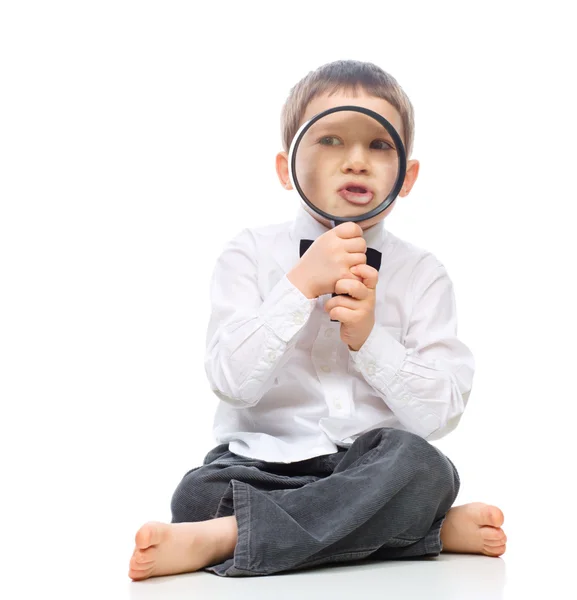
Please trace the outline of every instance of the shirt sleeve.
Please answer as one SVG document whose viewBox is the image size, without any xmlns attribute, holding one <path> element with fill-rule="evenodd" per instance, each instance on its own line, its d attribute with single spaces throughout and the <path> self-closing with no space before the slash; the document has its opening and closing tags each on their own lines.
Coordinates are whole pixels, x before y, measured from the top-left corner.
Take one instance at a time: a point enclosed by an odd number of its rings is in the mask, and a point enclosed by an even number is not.
<svg viewBox="0 0 577 600">
<path fill-rule="evenodd" d="M 452 283 L 444 267 L 437 262 L 426 276 L 416 277 L 413 286 L 413 302 L 408 329 L 402 345 L 380 324 L 376 323 L 367 339 L 358 352 L 350 351 L 354 367 L 383 399 L 406 429 L 423 437 L 432 440 L 441 438 L 456 427 L 464 411 L 471 391 L 475 366 L 472 352 L 457 337 L 457 323 L 455 297 Z"/>
<path fill-rule="evenodd" d="M 258 289 L 256 244 L 252 233 L 245 229 L 228 244 L 217 260 L 211 282 L 211 310 L 206 339 L 205 370 L 212 389 L 220 399 L 237 408 L 254 406 L 270 388 L 276 376 L 288 359 L 300 332 L 308 320 L 315 304 L 315 299 L 309 299 L 284 275 L 263 299 Z"/>
</svg>

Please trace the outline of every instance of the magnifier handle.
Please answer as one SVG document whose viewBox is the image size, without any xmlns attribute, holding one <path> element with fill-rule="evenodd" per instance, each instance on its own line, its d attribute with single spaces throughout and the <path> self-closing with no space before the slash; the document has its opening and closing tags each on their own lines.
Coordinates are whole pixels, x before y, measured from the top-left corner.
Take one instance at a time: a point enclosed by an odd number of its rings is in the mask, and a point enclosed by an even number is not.
<svg viewBox="0 0 577 600">
<path fill-rule="evenodd" d="M 341 294 L 333 293 L 332 296 L 333 297 L 340 295 L 347 295 L 348 297 L 348 294 Z M 333 322 L 340 322 L 336 319 L 330 319 L 332 323 Z"/>
<path fill-rule="evenodd" d="M 334 219 L 333 217 L 332 224 L 333 228 L 336 227 L 341 224 L 350 221 L 347 219 Z M 332 296 L 333 297 L 340 295 L 347 295 L 348 297 L 348 294 L 341 294 L 333 293 Z M 330 319 L 332 323 L 333 322 L 339 322 L 338 320 L 334 319 Z"/>
</svg>

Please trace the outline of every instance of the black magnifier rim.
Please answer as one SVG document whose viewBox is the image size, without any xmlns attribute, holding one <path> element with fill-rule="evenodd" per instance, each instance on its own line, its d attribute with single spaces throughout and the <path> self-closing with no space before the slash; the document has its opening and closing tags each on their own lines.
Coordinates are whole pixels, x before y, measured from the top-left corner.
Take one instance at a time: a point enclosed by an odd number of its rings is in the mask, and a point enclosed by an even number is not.
<svg viewBox="0 0 577 600">
<path fill-rule="evenodd" d="M 396 198 L 402 187 L 406 172 L 406 153 L 404 145 L 398 133 L 391 123 L 378 113 L 364 107 L 348 105 L 328 109 L 314 116 L 300 132 L 293 144 L 290 166 L 293 182 L 299 194 L 306 204 L 318 214 L 336 223 L 349 222 L 357 222 L 370 219 L 387 209 Z M 301 188 L 296 175 L 296 157 L 299 144 L 310 127 L 320 119 L 330 114 L 342 111 L 355 111 L 371 117 L 380 123 L 390 134 L 395 144 L 399 160 L 399 166 L 396 181 L 391 191 L 385 200 L 378 206 L 367 213 L 349 217 L 338 217 L 326 212 L 312 204 L 306 196 Z"/>
</svg>

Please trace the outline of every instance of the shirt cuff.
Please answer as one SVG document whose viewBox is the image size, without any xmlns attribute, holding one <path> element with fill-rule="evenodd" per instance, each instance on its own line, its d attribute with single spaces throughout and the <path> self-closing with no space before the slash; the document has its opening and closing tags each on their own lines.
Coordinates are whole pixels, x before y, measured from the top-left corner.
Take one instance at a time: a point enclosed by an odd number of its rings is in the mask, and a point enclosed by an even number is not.
<svg viewBox="0 0 577 600">
<path fill-rule="evenodd" d="M 406 348 L 393 337 L 381 324 L 375 323 L 367 339 L 358 351 L 348 349 L 353 362 L 354 368 L 364 376 L 366 380 L 376 388 L 384 391 L 389 388 L 399 371 L 408 353 Z"/>
<path fill-rule="evenodd" d="M 307 298 L 297 287 L 292 284 L 285 274 L 283 277 L 271 291 L 260 307 L 260 315 L 266 326 L 274 332 L 283 342 L 288 343 L 307 321 L 317 300 Z"/>
</svg>

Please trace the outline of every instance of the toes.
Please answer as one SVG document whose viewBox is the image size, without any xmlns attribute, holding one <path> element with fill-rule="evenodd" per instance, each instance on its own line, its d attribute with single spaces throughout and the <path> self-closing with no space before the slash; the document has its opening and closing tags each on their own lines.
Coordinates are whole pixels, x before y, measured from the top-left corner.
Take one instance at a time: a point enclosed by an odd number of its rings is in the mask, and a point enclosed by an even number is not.
<svg viewBox="0 0 577 600">
<path fill-rule="evenodd" d="M 137 550 L 134 555 L 135 562 L 140 565 L 145 565 L 150 564 L 155 562 L 155 557 L 153 552 L 150 552 L 155 548 L 150 548 L 144 551 L 140 550 Z"/>
<path fill-rule="evenodd" d="M 488 555 L 489 556 L 496 556 L 494 557 L 500 556 L 505 553 L 506 549 L 506 544 L 500 544 L 502 545 L 494 546 L 485 546 L 484 549 L 484 554 Z"/>
<path fill-rule="evenodd" d="M 506 542 L 503 538 L 498 540 L 485 540 L 484 545 L 486 547 L 492 548 L 502 546 L 506 544 Z"/>
<path fill-rule="evenodd" d="M 487 504 L 480 502 L 474 502 L 462 506 L 462 508 L 467 511 L 471 518 L 480 526 L 486 525 L 498 528 L 502 526 L 504 522 L 504 516 L 502 511 L 496 506 Z"/>
<path fill-rule="evenodd" d="M 152 575 L 152 568 L 142 569 L 135 569 L 131 568 L 128 574 L 129 578 L 133 580 L 133 581 L 137 581 L 145 579 Z"/>
<path fill-rule="evenodd" d="M 133 581 L 142 580 L 151 577 L 153 574 L 154 566 L 155 566 L 154 562 L 150 563 L 140 563 L 136 561 L 136 557 L 134 555 L 130 562 L 128 575 L 130 579 L 135 580 Z"/>
<path fill-rule="evenodd" d="M 505 535 L 502 529 L 496 527 L 486 526 L 482 526 L 480 530 L 481 535 L 484 541 L 502 541 Z"/>
<path fill-rule="evenodd" d="M 161 534 L 160 523 L 150 522 L 141 527 L 136 534 L 135 541 L 137 548 L 145 549 L 160 542 Z"/>
<path fill-rule="evenodd" d="M 484 548 L 492 555 L 498 556 L 504 552 L 504 548 L 507 542 L 507 537 L 502 529 L 487 526 L 480 528 Z"/>
<path fill-rule="evenodd" d="M 151 567 L 154 562 L 155 561 L 143 560 L 138 560 L 137 556 L 133 556 L 130 561 L 130 568 L 139 570 L 143 569 L 147 569 Z"/>
<path fill-rule="evenodd" d="M 135 537 L 135 541 L 137 548 L 141 548 L 143 549 L 149 547 L 151 544 L 151 540 L 153 533 L 152 527 L 148 524 L 145 524 L 138 530 Z"/>
<path fill-rule="evenodd" d="M 140 565 L 137 563 L 132 562 L 129 566 L 129 576 L 133 577 L 131 574 L 141 577 L 146 576 L 152 571 L 152 565 Z"/>
<path fill-rule="evenodd" d="M 499 508 L 495 506 L 487 505 L 482 510 L 483 522 L 494 527 L 501 527 L 504 522 L 504 517 L 503 513 Z"/>
<path fill-rule="evenodd" d="M 496 528 L 484 527 L 482 529 L 484 553 L 491 556 L 499 556 L 505 552 L 506 546 L 507 538 L 503 530 Z"/>
</svg>

